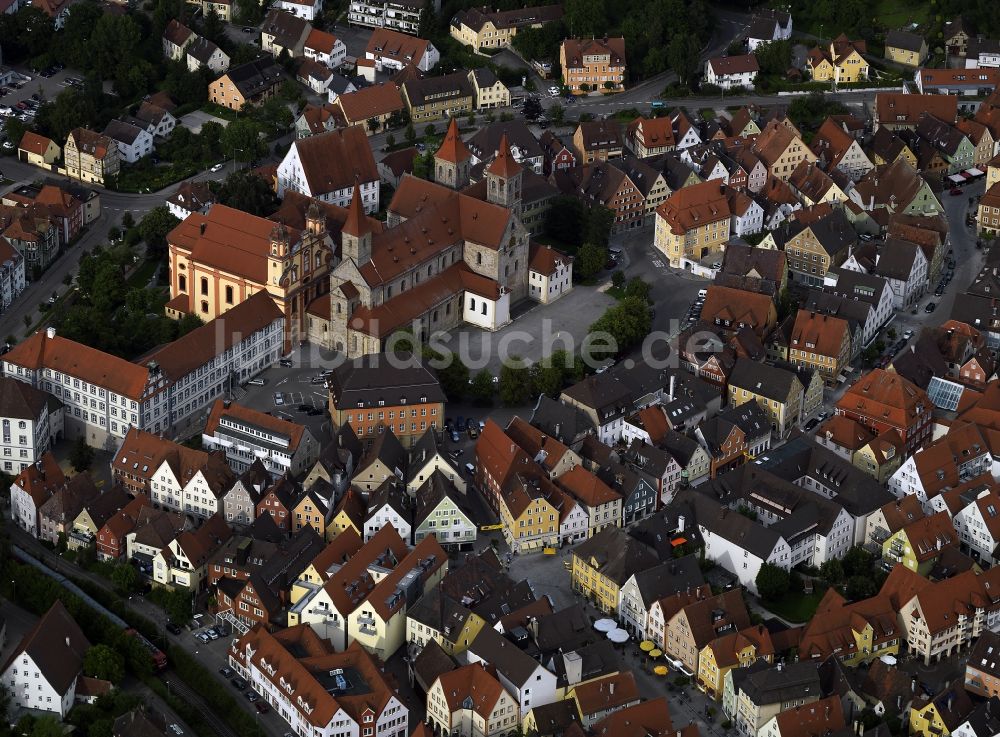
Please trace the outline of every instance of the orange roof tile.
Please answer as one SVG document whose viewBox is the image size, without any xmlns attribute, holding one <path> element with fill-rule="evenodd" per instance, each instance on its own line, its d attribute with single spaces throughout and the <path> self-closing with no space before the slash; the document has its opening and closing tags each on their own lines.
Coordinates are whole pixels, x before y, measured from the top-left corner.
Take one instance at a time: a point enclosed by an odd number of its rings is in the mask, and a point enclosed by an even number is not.
<svg viewBox="0 0 1000 737">
<path fill-rule="evenodd" d="M 445 136 L 440 147 L 434 156 L 450 163 L 458 163 L 470 160 L 473 156 L 460 136 L 457 121 L 454 117 L 451 119 Z"/>
</svg>

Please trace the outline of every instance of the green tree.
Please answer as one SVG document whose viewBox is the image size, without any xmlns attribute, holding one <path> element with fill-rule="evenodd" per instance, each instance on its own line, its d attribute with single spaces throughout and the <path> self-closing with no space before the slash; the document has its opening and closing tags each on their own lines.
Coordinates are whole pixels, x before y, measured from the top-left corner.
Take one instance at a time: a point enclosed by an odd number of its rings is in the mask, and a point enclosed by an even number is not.
<svg viewBox="0 0 1000 737">
<path fill-rule="evenodd" d="M 220 202 L 230 207 L 262 217 L 268 216 L 276 210 L 279 204 L 274 192 L 267 182 L 260 176 L 248 170 L 237 170 L 228 175 L 221 187 L 218 194 Z"/>
<path fill-rule="evenodd" d="M 824 562 L 820 567 L 820 575 L 827 581 L 832 584 L 838 584 L 844 580 L 844 568 L 840 560 L 836 559 L 831 559 Z"/>
<path fill-rule="evenodd" d="M 437 375 L 448 401 L 458 401 L 465 395 L 469 388 L 469 369 L 460 359 L 458 355 L 453 353 L 446 357 L 438 352 L 427 350 L 425 357 L 436 361 L 438 365 L 446 363 L 444 367 L 436 370 Z"/>
<path fill-rule="evenodd" d="M 430 138 L 435 135 L 436 129 L 433 123 L 429 123 L 425 128 L 424 133 L 425 138 Z"/>
<path fill-rule="evenodd" d="M 130 593 L 136 589 L 139 579 L 137 569 L 130 563 L 126 562 L 117 564 L 114 568 L 111 575 L 111 579 L 116 589 L 121 593 Z"/>
<path fill-rule="evenodd" d="M 867 575 L 857 575 L 850 577 L 847 581 L 846 593 L 848 598 L 852 601 L 856 601 L 869 598 L 877 593 L 877 587 L 875 582 L 871 577 L 871 572 Z"/>
<path fill-rule="evenodd" d="M 699 64 L 699 43 L 697 39 L 687 34 L 677 34 L 673 36 L 668 46 L 667 55 L 670 65 L 677 74 L 681 84 L 687 85 L 691 82 Z"/>
<path fill-rule="evenodd" d="M 96 109 L 92 101 L 75 88 L 68 88 L 60 92 L 56 99 L 41 106 L 38 111 L 35 122 L 37 127 L 41 132 L 54 140 L 64 142 L 72 129 L 79 127 L 85 127 L 91 124 L 96 118 Z"/>
<path fill-rule="evenodd" d="M 85 675 L 118 684 L 123 680 L 125 670 L 124 657 L 106 644 L 98 644 L 90 647 L 84 657 L 83 670 Z"/>
<path fill-rule="evenodd" d="M 147 253 L 155 257 L 165 254 L 167 245 L 167 234 L 181 221 L 170 213 L 166 206 L 158 206 L 147 213 L 140 222 L 138 227 L 141 235 L 147 246 Z"/>
<path fill-rule="evenodd" d="M 531 371 L 524 361 L 518 356 L 512 356 L 502 365 L 499 381 L 499 393 L 501 401 L 505 406 L 519 406 L 524 405 L 534 392 L 531 383 Z"/>
<path fill-rule="evenodd" d="M 589 36 L 603 36 L 606 32 L 608 25 L 607 17 L 605 13 L 605 4 L 600 0 L 567 0 L 564 5 L 564 22 L 569 28 L 572 35 L 578 38 Z"/>
<path fill-rule="evenodd" d="M 374 117 L 369 119 L 367 125 L 369 130 L 372 134 L 377 133 L 381 126 L 379 119 Z"/>
<path fill-rule="evenodd" d="M 105 14 L 101 15 L 92 28 L 90 40 L 90 57 L 92 62 L 87 68 L 95 71 L 104 78 L 111 78 L 122 59 L 130 60 L 140 56 L 138 49 L 142 36 L 140 26 L 131 14 Z"/>
<path fill-rule="evenodd" d="M 79 472 L 83 472 L 89 469 L 93 462 L 94 458 L 94 452 L 92 448 L 88 446 L 83 436 L 77 438 L 71 451 L 69 459 L 75 471 Z"/>
<path fill-rule="evenodd" d="M 491 404 L 495 393 L 495 387 L 492 374 L 485 369 L 480 371 L 473 377 L 469 392 L 472 399 L 478 406 L 487 406 Z"/>
<path fill-rule="evenodd" d="M 648 302 L 634 297 L 625 297 L 618 303 L 609 308 L 599 319 L 592 324 L 590 329 L 591 333 L 601 333 L 609 335 L 615 343 L 612 353 L 619 353 L 640 343 L 649 332 L 651 324 L 651 317 Z"/>
<path fill-rule="evenodd" d="M 625 298 L 633 298 L 641 300 L 648 303 L 651 286 L 640 277 L 635 277 L 626 284 L 624 294 Z"/>
<path fill-rule="evenodd" d="M 565 115 L 565 109 L 561 103 L 555 103 L 548 108 L 548 113 L 551 120 L 558 125 L 563 123 Z"/>
<path fill-rule="evenodd" d="M 31 5 L 21 6 L 16 16 L 19 27 L 20 40 L 29 56 L 37 56 L 43 54 L 50 50 L 55 31 L 52 19 L 37 7 Z"/>
<path fill-rule="evenodd" d="M 586 217 L 586 225 L 583 234 L 584 241 L 604 246 L 608 245 L 612 228 L 614 223 L 614 211 L 602 205 L 594 205 L 584 210 Z"/>
<path fill-rule="evenodd" d="M 395 147 L 396 143 L 396 139 L 393 133 L 389 133 L 386 138 L 386 144 L 387 148 L 391 149 Z"/>
<path fill-rule="evenodd" d="M 583 226 L 586 218 L 585 211 L 581 202 L 578 198 L 568 195 L 560 195 L 553 198 L 546 213 L 545 226 L 546 235 L 572 247 L 579 246 L 583 241 Z"/>
<path fill-rule="evenodd" d="M 28 126 L 14 116 L 10 116 L 5 119 L 3 126 L 4 132 L 8 140 L 17 146 L 23 137 L 24 133 L 28 130 Z"/>
<path fill-rule="evenodd" d="M 250 162 L 267 154 L 267 144 L 265 139 L 261 137 L 260 125 L 256 121 L 244 119 L 231 122 L 223 129 L 221 139 L 222 150 L 225 156 L 241 162 Z"/>
<path fill-rule="evenodd" d="M 575 272 L 578 273 L 581 279 L 590 279 L 602 270 L 606 264 L 608 255 L 606 249 L 594 243 L 585 243 L 581 248 L 576 259 Z"/>
<path fill-rule="evenodd" d="M 844 572 L 847 577 L 860 576 L 867 575 L 871 573 L 873 558 L 871 554 L 862 547 L 856 545 L 849 549 L 842 561 Z"/>
<path fill-rule="evenodd" d="M 624 272 L 620 270 L 615 270 L 611 276 L 611 280 L 612 286 L 617 289 L 621 289 L 625 285 L 626 279 Z"/>
<path fill-rule="evenodd" d="M 772 602 L 781 599 L 789 590 L 790 582 L 789 573 L 780 567 L 764 562 L 761 567 L 755 579 L 755 583 L 760 597 L 764 602 Z"/>
<path fill-rule="evenodd" d="M 35 718 L 30 734 L 30 737 L 64 737 L 63 726 L 55 717 L 48 715 Z M 29 734 L 24 732 L 18 732 L 18 734 Z"/>
<path fill-rule="evenodd" d="M 413 146 L 416 142 L 416 133 L 412 121 L 407 123 L 404 136 L 409 146 Z"/>
<path fill-rule="evenodd" d="M 204 14 L 202 29 L 202 35 L 216 44 L 225 43 L 225 25 L 219 16 L 214 5 L 211 5 L 208 12 Z"/>
<path fill-rule="evenodd" d="M 766 75 L 773 75 L 777 76 L 784 75 L 792 63 L 792 46 L 790 40 L 779 40 L 760 45 L 754 50 L 761 72 Z"/>
</svg>

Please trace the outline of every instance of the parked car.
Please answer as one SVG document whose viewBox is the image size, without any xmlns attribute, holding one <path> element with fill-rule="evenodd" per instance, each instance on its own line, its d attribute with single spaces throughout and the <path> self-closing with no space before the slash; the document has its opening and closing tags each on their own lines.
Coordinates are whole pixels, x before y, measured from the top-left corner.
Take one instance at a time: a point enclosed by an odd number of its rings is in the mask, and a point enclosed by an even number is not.
<svg viewBox="0 0 1000 737">
<path fill-rule="evenodd" d="M 929 302 L 926 306 L 924 310 L 928 314 L 933 312 L 936 308 L 936 303 L 932 302 Z"/>
<path fill-rule="evenodd" d="M 233 677 L 236 673 L 230 667 L 226 666 L 219 667 L 219 673 L 224 677 L 228 679 Z"/>
<path fill-rule="evenodd" d="M 175 635 L 180 635 L 182 632 L 182 628 L 174 622 L 168 620 L 165 626 L 168 632 Z"/>
<path fill-rule="evenodd" d="M 818 418 L 813 418 L 808 421 L 804 427 L 804 431 L 808 432 L 814 429 L 819 423 Z"/>
<path fill-rule="evenodd" d="M 225 164 L 220 162 L 214 165 L 210 168 L 210 171 L 214 173 L 217 172 L 221 171 Z"/>
<path fill-rule="evenodd" d="M 254 703 L 256 709 L 259 713 L 264 714 L 268 712 L 270 708 L 266 702 L 262 701 L 258 701 Z"/>
<path fill-rule="evenodd" d="M 953 196 L 958 196 L 963 194 L 963 192 L 962 188 L 958 187 L 952 187 L 950 190 L 950 195 Z"/>
<path fill-rule="evenodd" d="M 247 700 L 251 703 L 255 703 L 255 702 L 259 701 L 260 697 L 254 690 L 251 689 L 246 691 L 245 696 Z"/>
<path fill-rule="evenodd" d="M 279 365 L 283 367 L 292 367 L 293 363 L 292 359 L 288 358 L 280 358 L 279 361 Z"/>
<path fill-rule="evenodd" d="M 239 676 L 236 676 L 230 679 L 230 683 L 236 688 L 241 691 L 242 691 L 248 687 L 248 682 L 243 678 Z"/>
<path fill-rule="evenodd" d="M 257 377 L 259 378 L 254 378 L 250 379 L 246 382 L 248 385 L 259 386 L 264 386 L 268 381 L 264 378 Z"/>
<path fill-rule="evenodd" d="M 908 340 L 912 338 L 914 334 L 914 331 L 909 329 L 903 332 L 903 339 L 908 341 Z"/>
<path fill-rule="evenodd" d="M 469 438 L 474 440 L 478 437 L 479 433 L 478 429 L 474 426 L 470 426 L 467 431 Z"/>
<path fill-rule="evenodd" d="M 450 434 L 451 440 L 456 443 L 460 441 L 460 436 L 458 432 L 458 431 L 453 429 Z"/>
</svg>

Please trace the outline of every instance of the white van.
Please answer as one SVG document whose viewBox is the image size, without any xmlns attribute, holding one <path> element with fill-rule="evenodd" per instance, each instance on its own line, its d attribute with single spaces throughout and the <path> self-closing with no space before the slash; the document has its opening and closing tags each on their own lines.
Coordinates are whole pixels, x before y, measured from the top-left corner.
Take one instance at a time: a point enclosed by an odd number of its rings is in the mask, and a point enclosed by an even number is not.
<svg viewBox="0 0 1000 737">
<path fill-rule="evenodd" d="M 707 296 L 707 290 L 705 289 L 700 289 L 698 292 L 698 297 L 702 299 L 706 298 Z"/>
</svg>

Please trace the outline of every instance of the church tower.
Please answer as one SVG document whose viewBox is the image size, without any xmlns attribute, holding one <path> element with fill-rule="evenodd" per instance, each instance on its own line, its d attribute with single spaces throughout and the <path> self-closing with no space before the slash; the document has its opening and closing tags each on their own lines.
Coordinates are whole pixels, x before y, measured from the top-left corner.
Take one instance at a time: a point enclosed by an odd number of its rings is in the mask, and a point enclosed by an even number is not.
<svg viewBox="0 0 1000 737">
<path fill-rule="evenodd" d="M 268 258 L 268 282 L 272 285 L 278 285 L 286 266 L 286 262 L 290 249 L 289 233 L 283 222 L 275 223 L 270 233 L 270 252 Z"/>
<path fill-rule="evenodd" d="M 521 191 L 523 168 L 514 158 L 510 150 L 507 134 L 505 132 L 501 138 L 498 154 L 486 170 L 487 188 L 487 200 L 491 203 L 500 205 L 509 208 L 520 216 Z"/>
<path fill-rule="evenodd" d="M 356 182 L 351 202 L 349 206 L 347 218 L 342 228 L 342 241 L 341 256 L 342 260 L 352 259 L 359 268 L 371 260 L 371 231 L 365 214 L 359 185 Z"/>
<path fill-rule="evenodd" d="M 468 186 L 470 181 L 471 153 L 460 137 L 456 118 L 451 118 L 447 132 L 440 148 L 435 154 L 434 180 L 438 183 L 456 190 L 460 190 Z"/>
</svg>

